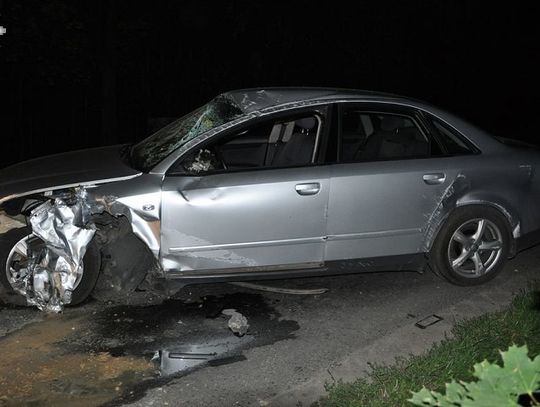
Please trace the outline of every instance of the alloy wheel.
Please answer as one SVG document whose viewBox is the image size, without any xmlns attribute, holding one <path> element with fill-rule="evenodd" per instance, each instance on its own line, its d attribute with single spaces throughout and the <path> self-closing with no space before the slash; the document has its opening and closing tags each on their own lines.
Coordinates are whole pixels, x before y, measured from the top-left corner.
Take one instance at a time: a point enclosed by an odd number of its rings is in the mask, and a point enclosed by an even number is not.
<svg viewBox="0 0 540 407">
<path fill-rule="evenodd" d="M 482 218 L 478 218 L 466 222 L 459 226 L 453 234 L 448 245 L 448 259 L 451 267 L 458 275 L 468 278 L 478 278 L 490 272 L 499 262 L 503 249 L 503 241 L 502 234 L 498 226 L 489 220 Z"/>
</svg>

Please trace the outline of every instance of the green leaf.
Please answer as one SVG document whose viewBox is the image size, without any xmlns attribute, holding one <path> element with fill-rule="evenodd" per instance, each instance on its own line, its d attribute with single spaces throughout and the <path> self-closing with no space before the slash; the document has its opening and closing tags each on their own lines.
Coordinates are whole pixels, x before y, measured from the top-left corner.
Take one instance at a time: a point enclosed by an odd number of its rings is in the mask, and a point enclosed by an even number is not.
<svg viewBox="0 0 540 407">
<path fill-rule="evenodd" d="M 420 406 L 432 406 L 436 405 L 436 401 L 437 399 L 433 396 L 431 391 L 430 391 L 424 387 L 423 386 L 421 390 L 417 392 L 413 392 L 413 395 L 411 399 L 408 399 L 408 401 L 415 405 Z"/>
<path fill-rule="evenodd" d="M 455 407 L 455 404 L 446 400 L 442 394 L 432 391 L 430 391 L 424 387 L 418 392 L 413 393 L 413 397 L 410 399 L 408 401 L 418 406 L 430 406 L 451 407 Z"/>
<path fill-rule="evenodd" d="M 463 382 L 459 383 L 454 380 L 446 384 L 446 393 L 442 394 L 429 390 L 424 387 L 417 393 L 413 393 L 413 397 L 407 401 L 419 406 L 486 407 L 520 406 L 517 402 L 519 396 L 523 394 L 532 394 L 540 388 L 540 355 L 533 360 L 528 357 L 528 350 L 526 346 L 519 347 L 513 344 L 506 352 L 501 352 L 503 366 L 485 361 L 475 364 L 473 374 L 478 380 L 468 383 Z"/>
<path fill-rule="evenodd" d="M 466 396 L 467 389 L 461 384 L 456 382 L 457 381 L 453 380 L 451 382 L 446 384 L 446 393 L 445 397 L 449 402 L 457 404 L 461 402 Z"/>
<path fill-rule="evenodd" d="M 515 387 L 517 395 L 524 394 L 531 394 L 539 388 L 540 380 L 540 359 L 538 356 L 532 361 L 528 356 L 528 350 L 526 345 L 521 347 L 514 345 L 512 345 L 507 352 L 501 352 L 501 354 L 505 368 L 511 370 L 515 379 Z"/>
</svg>

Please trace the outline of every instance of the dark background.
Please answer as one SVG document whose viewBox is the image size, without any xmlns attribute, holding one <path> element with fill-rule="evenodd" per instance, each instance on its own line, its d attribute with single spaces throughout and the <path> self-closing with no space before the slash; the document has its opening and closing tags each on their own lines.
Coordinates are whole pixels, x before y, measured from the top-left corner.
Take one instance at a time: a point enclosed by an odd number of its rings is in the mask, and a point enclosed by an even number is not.
<svg viewBox="0 0 540 407">
<path fill-rule="evenodd" d="M 310 2 L 306 1 L 224 1 L 32 0 L 0 0 L 0 24 L 8 30 L 0 39 L 0 167 L 36 156 L 81 148 L 139 140 L 150 132 L 152 118 L 181 116 L 224 91 L 244 87 L 287 86 L 325 86 L 367 89 L 403 94 L 428 101 L 454 112 L 495 134 L 535 142 L 538 136 L 539 100 L 536 82 L 540 71 L 539 54 L 540 32 L 538 7 L 513 1 L 499 6 L 495 2 L 417 1 Z"/>
</svg>

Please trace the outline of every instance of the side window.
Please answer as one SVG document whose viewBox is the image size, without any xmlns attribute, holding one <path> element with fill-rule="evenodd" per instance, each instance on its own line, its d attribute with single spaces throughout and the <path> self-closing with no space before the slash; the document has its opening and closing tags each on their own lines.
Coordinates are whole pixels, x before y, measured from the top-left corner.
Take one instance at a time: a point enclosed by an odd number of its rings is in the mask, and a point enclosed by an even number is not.
<svg viewBox="0 0 540 407">
<path fill-rule="evenodd" d="M 199 175 L 220 171 L 234 171 L 261 168 L 269 168 L 303 166 L 311 164 L 315 157 L 315 150 L 321 122 L 316 115 L 304 115 L 303 116 L 258 124 L 228 136 L 220 138 L 189 154 L 173 171 Z"/>
<path fill-rule="evenodd" d="M 433 130 L 437 133 L 437 137 L 445 150 L 445 155 L 456 155 L 473 154 L 477 151 L 470 143 L 465 140 L 446 124 L 439 120 L 433 117 L 428 118 L 433 126 Z"/>
<path fill-rule="evenodd" d="M 431 155 L 431 144 L 419 127 L 414 119 L 408 116 L 390 113 L 372 112 L 360 110 L 353 107 L 343 109 L 341 124 L 341 162 L 359 162 L 380 160 L 427 157 Z"/>
</svg>

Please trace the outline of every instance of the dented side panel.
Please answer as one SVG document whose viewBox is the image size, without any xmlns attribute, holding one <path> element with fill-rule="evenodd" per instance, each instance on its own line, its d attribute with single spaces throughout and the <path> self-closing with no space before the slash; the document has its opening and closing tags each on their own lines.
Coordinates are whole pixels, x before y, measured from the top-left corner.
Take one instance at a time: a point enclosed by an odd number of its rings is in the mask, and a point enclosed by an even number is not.
<svg viewBox="0 0 540 407">
<path fill-rule="evenodd" d="M 421 252 L 427 223 L 438 204 L 439 199 L 456 176 L 458 170 L 446 168 L 444 161 L 433 159 L 407 160 L 364 163 L 342 164 L 333 166 L 332 171 L 328 226 L 328 243 L 326 260 L 334 260 L 377 257 L 381 256 L 411 254 Z M 429 185 L 423 181 L 424 174 L 438 174 L 443 173 L 446 178 L 441 184 Z"/>
<path fill-rule="evenodd" d="M 201 271 L 213 269 L 251 268 L 323 262 L 324 238 L 326 231 L 326 211 L 329 188 L 328 167 L 309 167 L 210 175 L 203 177 L 173 176 L 165 178 L 163 189 L 162 230 L 162 264 L 166 271 Z M 320 189 L 317 194 L 303 196 L 296 192 L 296 185 L 303 183 L 319 183 Z"/>
<path fill-rule="evenodd" d="M 429 251 L 440 229 L 446 220 L 456 208 L 472 205 L 480 205 L 495 208 L 506 218 L 511 234 L 516 239 L 527 233 L 540 229 L 540 220 L 538 208 L 536 204 L 540 198 L 537 183 L 534 178 L 534 164 L 524 165 L 523 162 L 533 162 L 519 156 L 503 155 L 494 155 L 475 160 L 472 156 L 469 161 L 461 159 L 457 162 L 458 174 L 441 196 L 426 225 L 423 251 Z"/>
<path fill-rule="evenodd" d="M 161 190 L 162 176 L 151 174 L 144 174 L 139 177 L 119 183 L 115 183 L 105 184 L 89 190 L 89 195 L 96 204 L 103 206 L 104 210 L 114 216 L 126 216 L 131 224 L 134 234 L 142 240 L 148 247 L 157 260 L 160 250 L 161 226 L 160 218 L 161 210 Z"/>
<path fill-rule="evenodd" d="M 534 165 L 524 165 L 519 156 L 485 155 L 425 159 L 337 165 L 333 167 L 332 173 L 328 227 L 328 240 L 326 260 L 334 260 L 420 253 L 429 251 L 441 227 L 456 208 L 471 205 L 481 205 L 497 208 L 506 218 L 514 238 L 540 228 L 539 209 L 533 204 L 539 200 L 538 188 L 534 179 Z M 428 185 L 424 182 L 423 175 L 443 174 L 445 178 L 441 184 Z"/>
</svg>

